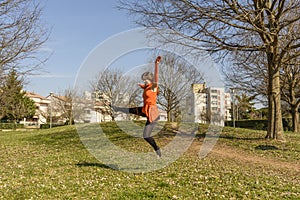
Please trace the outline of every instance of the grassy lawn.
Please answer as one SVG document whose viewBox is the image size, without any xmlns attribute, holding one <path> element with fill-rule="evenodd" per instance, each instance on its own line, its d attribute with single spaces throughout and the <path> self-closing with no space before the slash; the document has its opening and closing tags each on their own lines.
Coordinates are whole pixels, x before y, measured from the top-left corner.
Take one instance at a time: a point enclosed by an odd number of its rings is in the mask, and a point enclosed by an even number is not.
<svg viewBox="0 0 300 200">
<path fill-rule="evenodd" d="M 242 129 L 224 128 L 217 143 L 212 151 L 203 159 L 198 158 L 197 153 L 202 143 L 206 127 L 200 127 L 200 131 L 197 135 L 188 151 L 176 161 L 161 169 L 146 173 L 130 173 L 109 168 L 91 155 L 82 143 L 74 126 L 60 127 L 46 130 L 15 132 L 0 132 L 0 199 L 119 199 L 263 199 L 300 199 L 300 134 L 284 133 L 287 141 L 283 143 L 264 139 L 266 132 Z M 123 133 L 113 123 L 108 123 L 101 126 L 108 132 L 109 137 L 115 144 L 132 151 L 152 151 L 142 138 L 129 137 Z M 171 133 L 165 132 L 154 136 L 160 145 L 166 145 L 173 136 Z"/>
</svg>

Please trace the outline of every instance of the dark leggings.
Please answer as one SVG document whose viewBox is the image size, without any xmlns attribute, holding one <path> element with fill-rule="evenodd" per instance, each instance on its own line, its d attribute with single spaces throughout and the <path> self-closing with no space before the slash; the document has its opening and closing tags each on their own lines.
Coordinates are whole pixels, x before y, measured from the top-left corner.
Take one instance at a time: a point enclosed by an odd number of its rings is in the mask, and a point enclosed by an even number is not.
<svg viewBox="0 0 300 200">
<path fill-rule="evenodd" d="M 148 117 L 142 112 L 142 107 L 126 108 L 117 107 L 113 107 L 115 111 L 117 111 L 125 113 L 138 115 L 143 117 L 147 117 L 147 121 L 144 128 L 143 133 L 143 138 L 153 147 L 156 152 L 159 148 L 156 143 L 152 136 L 151 138 L 151 133 L 153 130 L 156 124 L 157 124 L 158 118 L 152 122 L 150 122 Z"/>
</svg>

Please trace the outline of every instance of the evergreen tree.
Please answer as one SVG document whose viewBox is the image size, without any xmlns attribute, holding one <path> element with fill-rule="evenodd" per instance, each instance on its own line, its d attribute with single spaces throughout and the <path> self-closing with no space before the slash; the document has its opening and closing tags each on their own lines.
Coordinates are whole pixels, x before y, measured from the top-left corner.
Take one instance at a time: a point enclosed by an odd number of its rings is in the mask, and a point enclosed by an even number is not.
<svg viewBox="0 0 300 200">
<path fill-rule="evenodd" d="M 26 117 L 32 117 L 35 113 L 35 109 L 36 109 L 34 101 L 24 95 L 26 94 L 23 90 L 23 81 L 19 76 L 15 70 L 12 70 L 5 78 L 3 85 L 1 85 L 0 92 L 1 92 L 0 99 L 1 108 L 0 110 L 2 118 L 4 117 L 5 118 L 12 121 L 16 122 Z"/>
<path fill-rule="evenodd" d="M 236 104 L 237 110 L 237 119 L 241 120 L 244 119 L 250 119 L 251 117 L 250 113 L 254 113 L 255 107 L 254 109 L 254 104 L 256 103 L 250 102 L 254 100 L 254 96 L 248 96 L 245 94 L 241 94 L 243 95 L 238 95 L 236 96 L 237 102 L 237 106 Z"/>
</svg>

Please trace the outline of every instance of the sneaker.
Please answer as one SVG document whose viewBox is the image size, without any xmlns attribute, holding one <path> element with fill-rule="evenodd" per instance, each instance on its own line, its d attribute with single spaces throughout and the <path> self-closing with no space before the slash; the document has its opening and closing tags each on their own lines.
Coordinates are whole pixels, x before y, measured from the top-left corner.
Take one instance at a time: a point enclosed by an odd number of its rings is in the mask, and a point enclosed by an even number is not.
<svg viewBox="0 0 300 200">
<path fill-rule="evenodd" d="M 160 157 L 161 159 L 161 150 L 159 149 L 155 151 L 159 159 Z"/>
</svg>

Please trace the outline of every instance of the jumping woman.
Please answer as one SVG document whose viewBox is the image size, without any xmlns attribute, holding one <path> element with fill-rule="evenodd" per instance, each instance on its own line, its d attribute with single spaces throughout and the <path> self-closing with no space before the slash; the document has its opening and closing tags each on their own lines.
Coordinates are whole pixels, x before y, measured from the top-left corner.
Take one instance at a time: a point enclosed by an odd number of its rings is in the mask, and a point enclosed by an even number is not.
<svg viewBox="0 0 300 200">
<path fill-rule="evenodd" d="M 121 112 L 133 114 L 148 118 L 144 128 L 143 133 L 143 137 L 154 149 L 158 157 L 161 157 L 161 152 L 155 141 L 151 135 L 151 133 L 159 119 L 159 113 L 158 108 L 156 103 L 156 99 L 159 91 L 158 90 L 158 65 L 161 60 L 161 56 L 158 56 L 155 61 L 155 62 L 154 76 L 152 72 L 147 72 L 143 73 L 141 77 L 144 83 L 145 84 L 139 84 L 139 85 L 144 91 L 142 97 L 143 95 L 143 107 L 125 108 L 124 108 L 113 106 L 112 107 L 116 112 L 120 111 Z"/>
</svg>

